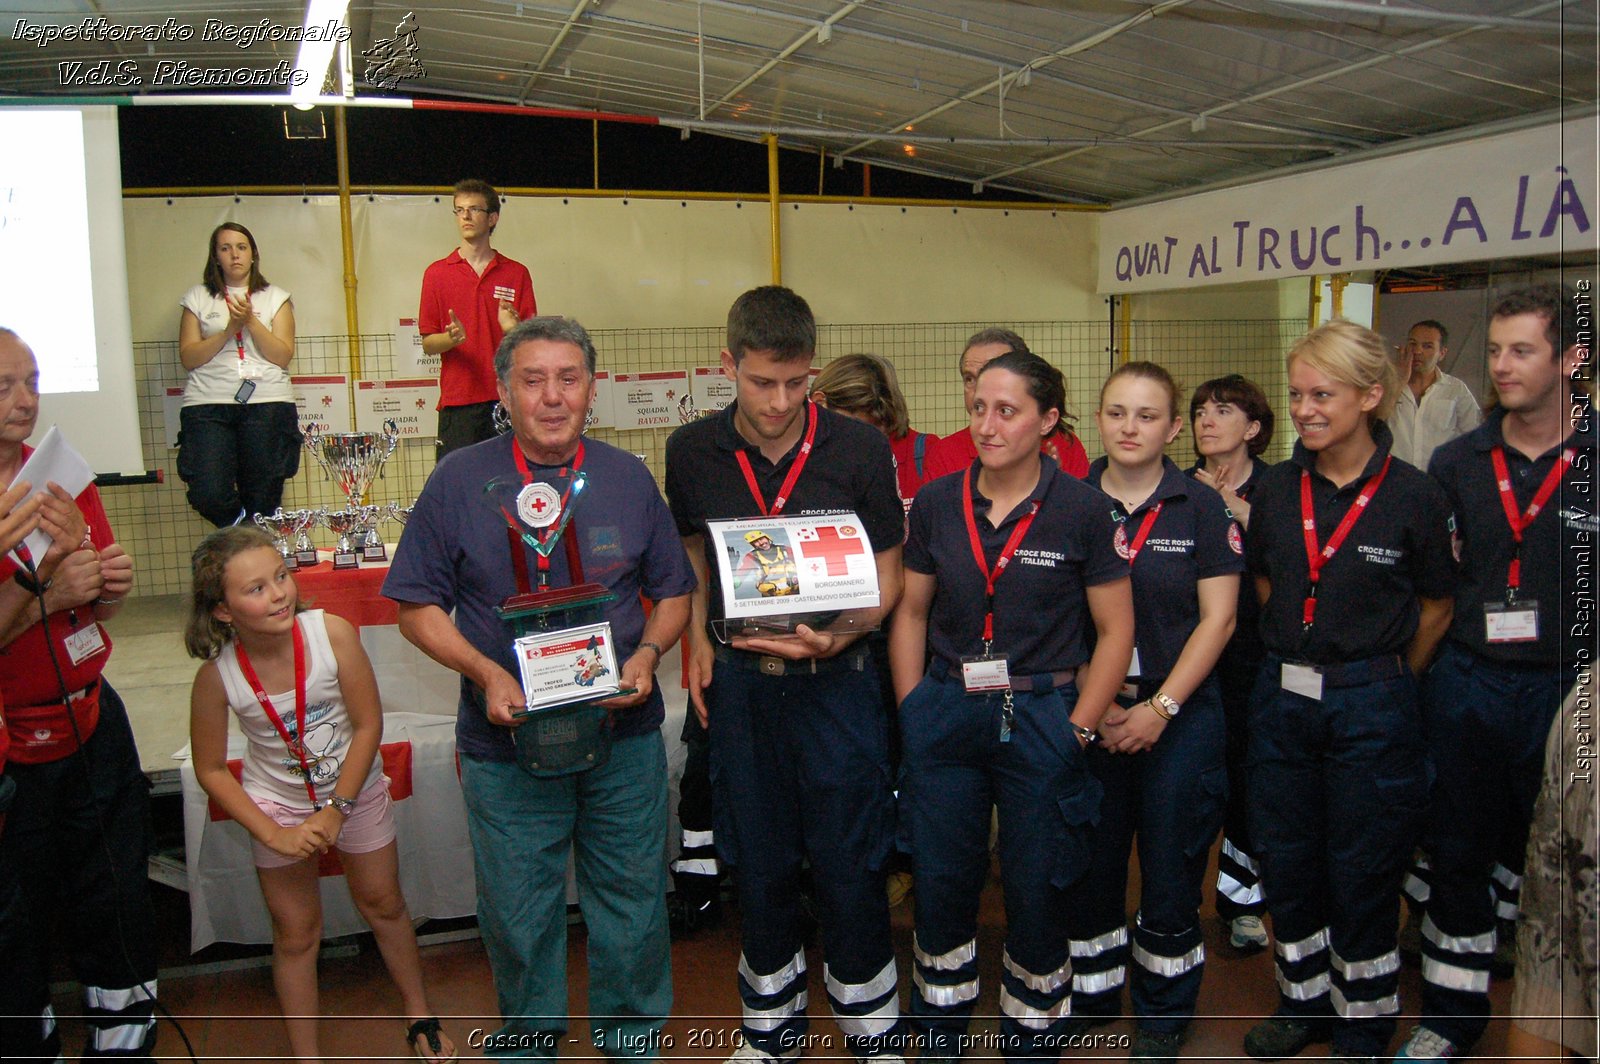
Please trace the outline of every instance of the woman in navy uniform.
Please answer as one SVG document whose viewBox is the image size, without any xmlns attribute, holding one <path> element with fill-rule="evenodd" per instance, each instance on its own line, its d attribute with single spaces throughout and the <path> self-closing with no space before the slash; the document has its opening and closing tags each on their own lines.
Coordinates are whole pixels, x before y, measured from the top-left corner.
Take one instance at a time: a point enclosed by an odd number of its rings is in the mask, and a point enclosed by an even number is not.
<svg viewBox="0 0 1600 1064">
<path fill-rule="evenodd" d="M 1254 953 L 1269 945 L 1269 937 L 1261 918 L 1266 910 L 1259 878 L 1259 864 L 1248 831 L 1248 775 L 1246 769 L 1250 697 L 1265 652 L 1259 632 L 1260 605 L 1252 580 L 1242 579 L 1235 629 L 1216 666 L 1216 676 L 1225 710 L 1228 793 L 1218 865 L 1215 901 L 1218 915 L 1229 925 L 1231 947 Z M 1236 373 L 1201 383 L 1190 399 L 1190 426 L 1199 459 L 1188 473 L 1219 492 L 1242 531 L 1248 536 L 1251 497 L 1267 467 L 1260 459 L 1272 440 L 1275 417 L 1265 395 L 1257 384 Z"/>
<path fill-rule="evenodd" d="M 1106 454 L 1091 465 L 1087 480 L 1110 495 L 1116 506 L 1115 548 L 1132 569 L 1136 623 L 1135 650 L 1116 705 L 1100 722 L 1101 744 L 1090 753 L 1090 767 L 1105 789 L 1090 871 L 1074 889 L 1069 921 L 1076 965 L 1073 1008 L 1082 1027 L 1109 1019 L 1120 1012 L 1120 987 L 1128 981 L 1137 1022 L 1131 1058 L 1175 1061 L 1195 1009 L 1205 958 L 1198 912 L 1210 847 L 1222 823 L 1226 789 L 1223 706 L 1213 670 L 1234 626 L 1243 554 L 1241 534 L 1218 491 L 1184 475 L 1163 451 L 1181 432 L 1178 388 L 1167 370 L 1152 362 L 1133 362 L 1116 369 L 1101 390 L 1097 420 Z M 1138 836 L 1141 894 L 1131 933 L 1124 902 L 1134 835 Z"/>
<path fill-rule="evenodd" d="M 1274 929 L 1280 1002 L 1276 1014 L 1253 1028 L 1243 1041 L 1247 1053 L 1262 1061 L 1292 1056 L 1312 1042 L 1332 1038 L 1334 1057 L 1367 1060 L 1385 1052 L 1399 1011 L 1396 936 L 1400 884 L 1424 817 L 1428 785 L 1415 676 L 1428 664 L 1451 619 L 1455 567 L 1451 549 L 1452 511 L 1439 485 L 1390 453 L 1392 436 L 1384 423 L 1400 384 L 1381 337 L 1359 325 L 1337 320 L 1309 332 L 1287 354 L 1290 413 L 1299 438 L 1291 460 L 1269 469 L 1254 494 L 1247 558 L 1263 602 L 1262 633 L 1267 652 L 1255 691 L 1250 728 L 1252 827 Z"/>
<path fill-rule="evenodd" d="M 905 592 L 894 618 L 889 648 L 903 734 L 902 815 L 914 861 L 915 959 L 911 1017 L 926 1060 L 956 1058 L 979 991 L 976 939 L 979 896 L 989 872 L 990 807 L 998 807 L 1000 864 L 1007 911 L 1005 958 L 999 999 L 1001 1047 L 1007 1057 L 1056 1060 L 1071 1007 L 1072 970 L 1065 921 L 1066 889 L 1085 871 L 1101 793 L 1083 754 L 1126 671 L 1133 640 L 1133 611 L 1127 565 L 1114 551 L 1110 500 L 1039 455 L 1039 440 L 1054 431 L 1065 401 L 1063 376 L 1037 355 L 1013 352 L 987 363 L 978 376 L 971 426 L 979 457 L 969 468 L 928 483 L 915 497 L 905 555 Z"/>
</svg>

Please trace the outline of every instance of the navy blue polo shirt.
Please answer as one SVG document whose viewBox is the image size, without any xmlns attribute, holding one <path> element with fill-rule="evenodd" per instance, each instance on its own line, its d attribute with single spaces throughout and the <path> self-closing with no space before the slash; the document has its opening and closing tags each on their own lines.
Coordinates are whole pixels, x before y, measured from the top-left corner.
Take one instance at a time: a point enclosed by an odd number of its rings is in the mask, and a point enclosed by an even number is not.
<svg viewBox="0 0 1600 1064">
<path fill-rule="evenodd" d="M 494 611 L 505 599 L 518 593 L 505 518 L 485 492 L 484 485 L 495 477 L 521 478 L 513 457 L 514 435 L 509 434 L 452 452 L 439 463 L 426 483 L 405 528 L 381 592 L 402 603 L 431 604 L 455 613 L 455 624 L 470 644 L 517 678 L 521 675 L 511 649 L 514 632 Z M 655 601 L 688 594 L 695 588 L 695 577 L 667 509 L 647 468 L 635 456 L 603 442 L 585 437 L 586 489 L 576 497 L 567 536 L 576 536 L 585 579 L 614 591 L 618 598 L 607 607 L 620 666 L 637 648 L 645 623 L 639 593 Z M 467 700 L 468 680 L 463 676 L 457 726 L 458 750 L 487 760 L 510 761 L 516 756 L 508 729 L 494 725 Z M 658 687 L 643 705 L 614 714 L 615 736 L 622 738 L 658 729 L 665 713 Z M 550 585 L 557 588 L 573 584 L 564 547 L 551 552 Z M 534 480 L 555 480 L 559 468 L 531 464 Z M 535 552 L 520 544 L 532 575 Z"/>
<path fill-rule="evenodd" d="M 1129 514 L 1118 500 L 1112 499 L 1119 522 L 1113 544 L 1119 555 L 1125 556 L 1148 512 L 1158 504 L 1162 507 L 1131 567 L 1136 626 L 1135 643 L 1138 651 L 1141 681 L 1159 681 L 1170 673 L 1200 618 L 1197 587 L 1198 580 L 1244 572 L 1243 542 L 1237 526 L 1219 492 L 1184 475 L 1170 459 L 1163 458 L 1163 476 L 1152 495 Z M 1109 460 L 1103 456 L 1091 464 L 1086 482 L 1099 488 Z"/>
<path fill-rule="evenodd" d="M 747 454 L 767 506 L 774 501 L 798 454 L 804 435 L 775 464 L 737 432 L 733 421 L 736 404 L 731 403 L 720 412 L 682 426 L 669 437 L 666 448 L 666 493 L 679 535 L 704 537 L 710 596 L 707 621 L 723 618 L 720 578 L 706 522 L 761 516 L 735 456 L 741 450 Z M 890 444 L 879 430 L 819 406 L 817 428 L 810 455 L 780 515 L 788 517 L 856 512 L 874 551 L 879 553 L 902 545 L 905 521 Z"/>
<path fill-rule="evenodd" d="M 1582 658 L 1582 648 L 1594 646 L 1593 608 L 1595 584 L 1575 578 L 1582 571 L 1592 574 L 1597 525 L 1594 487 L 1596 434 L 1593 416 L 1584 419 L 1564 443 L 1531 460 L 1509 446 L 1504 451 L 1518 513 L 1522 514 L 1567 446 L 1578 451 L 1553 495 L 1523 533 L 1519 601 L 1535 601 L 1539 608 L 1539 638 L 1533 642 L 1488 644 L 1484 604 L 1503 603 L 1514 541 L 1497 486 L 1490 450 L 1504 443 L 1502 428 L 1505 412 L 1497 409 L 1475 430 L 1437 449 L 1430 464 L 1430 474 L 1441 484 L 1456 513 L 1460 571 L 1450 638 L 1477 655 L 1506 664 L 1541 666 L 1574 665 Z"/>
<path fill-rule="evenodd" d="M 1262 609 L 1261 632 L 1267 651 L 1284 658 L 1324 665 L 1353 662 L 1384 654 L 1403 654 L 1416 631 L 1419 614 L 1418 598 L 1445 599 L 1454 595 L 1456 575 L 1451 548 L 1452 515 L 1449 502 L 1439 484 L 1398 457 L 1338 552 L 1321 570 L 1315 623 L 1308 637 L 1302 630 L 1303 603 L 1310 585 L 1300 501 L 1301 471 L 1310 471 L 1318 547 L 1324 547 L 1370 477 L 1378 472 L 1391 451 L 1392 434 L 1381 421 L 1372 426 L 1377 449 L 1359 477 L 1340 489 L 1315 470 L 1315 455 L 1297 441 L 1291 459 L 1267 469 L 1254 496 L 1246 556 L 1251 574 L 1271 580 L 1271 596 Z"/>
<path fill-rule="evenodd" d="M 1033 492 L 995 528 L 986 518 L 991 504 L 978 490 L 979 461 L 971 465 L 974 516 L 987 565 L 992 569 L 1018 521 L 1028 513 L 1033 499 L 1041 508 L 995 587 L 993 653 L 1005 654 L 1012 676 L 1035 675 L 1073 668 L 1088 661 L 1094 628 L 1084 589 L 1127 577 L 1128 565 L 1114 550 L 1114 504 L 1102 491 L 1060 471 L 1054 461 L 1040 457 L 1041 477 Z M 917 494 L 910 513 L 904 567 L 938 579 L 929 617 L 928 646 L 932 655 L 954 665 L 965 656 L 981 654 L 986 578 L 977 567 L 964 519 L 961 495 L 963 473 L 951 473 L 928 483 Z"/>
<path fill-rule="evenodd" d="M 1241 578 L 1235 630 L 1224 653 L 1224 659 L 1231 658 L 1240 661 L 1258 661 L 1265 653 L 1260 634 L 1260 621 L 1261 605 L 1252 579 L 1247 572 Z M 1253 493 L 1269 465 L 1256 458 L 1251 458 L 1251 474 L 1236 490 L 1237 496 L 1254 506 Z M 1193 478 L 1203 466 L 1198 461 L 1185 472 Z M 1243 537 L 1248 538 L 1249 530 L 1241 526 L 1240 530 Z"/>
</svg>

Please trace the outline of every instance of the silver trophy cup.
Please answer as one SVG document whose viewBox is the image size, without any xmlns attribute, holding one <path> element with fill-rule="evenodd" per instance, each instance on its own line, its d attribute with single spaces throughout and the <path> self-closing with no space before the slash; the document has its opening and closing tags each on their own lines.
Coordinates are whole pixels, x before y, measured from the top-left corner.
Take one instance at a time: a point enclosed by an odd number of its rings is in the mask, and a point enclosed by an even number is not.
<svg viewBox="0 0 1600 1064">
<path fill-rule="evenodd" d="M 334 513 L 323 517 L 329 528 L 340 535 L 334 568 L 348 568 L 358 564 L 349 534 L 370 521 L 362 511 L 362 501 L 375 479 L 381 477 L 382 466 L 397 447 L 399 439 L 397 423 L 387 420 L 382 434 L 369 432 L 329 433 L 314 424 L 305 431 L 305 446 L 345 496 L 350 510 L 340 512 L 336 526 Z M 373 522 L 367 540 L 377 540 L 375 553 L 370 542 L 365 543 L 367 557 L 380 559 L 385 555 Z M 347 529 L 340 527 L 347 523 L 342 514 L 348 514 L 355 525 Z"/>
<path fill-rule="evenodd" d="M 349 509 L 319 512 L 320 521 L 337 536 L 334 561 L 334 569 L 354 568 L 358 565 L 353 536 L 366 528 L 366 516 L 361 507 Z"/>
<path fill-rule="evenodd" d="M 273 545 L 283 558 L 287 568 L 294 569 L 298 567 L 297 559 L 291 547 L 290 538 L 303 527 L 298 522 L 298 511 L 286 511 L 280 506 L 270 515 L 255 514 L 252 519 L 259 527 L 273 537 Z"/>
</svg>

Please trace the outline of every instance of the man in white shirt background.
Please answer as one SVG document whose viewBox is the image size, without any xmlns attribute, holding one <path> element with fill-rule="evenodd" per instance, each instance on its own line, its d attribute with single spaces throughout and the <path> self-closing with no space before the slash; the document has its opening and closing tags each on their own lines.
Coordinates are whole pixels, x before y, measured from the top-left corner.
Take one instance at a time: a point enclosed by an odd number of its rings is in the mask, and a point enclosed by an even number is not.
<svg viewBox="0 0 1600 1064">
<path fill-rule="evenodd" d="M 1409 387 L 1401 390 L 1390 425 L 1394 438 L 1393 454 L 1425 471 L 1434 449 L 1474 428 L 1483 420 L 1478 401 L 1464 381 L 1441 370 L 1440 366 L 1448 351 L 1448 330 L 1441 321 L 1428 319 L 1415 323 L 1409 331 L 1405 345 L 1397 351 L 1397 363 L 1402 379 L 1409 378 Z"/>
</svg>

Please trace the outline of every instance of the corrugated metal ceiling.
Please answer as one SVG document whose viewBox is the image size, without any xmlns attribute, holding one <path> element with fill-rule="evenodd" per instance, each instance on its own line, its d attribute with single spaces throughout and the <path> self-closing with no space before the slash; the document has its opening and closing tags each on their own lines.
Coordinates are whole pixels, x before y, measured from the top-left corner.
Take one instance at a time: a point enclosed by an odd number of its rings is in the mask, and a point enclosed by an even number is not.
<svg viewBox="0 0 1600 1064">
<path fill-rule="evenodd" d="M 349 15 L 358 74 L 362 50 L 414 12 L 418 55 L 427 75 L 400 84 L 399 93 L 646 115 L 687 128 L 754 138 L 777 130 L 784 145 L 824 149 L 831 155 L 1069 201 L 1113 204 L 1266 173 L 1412 138 L 1559 110 L 1591 109 L 1596 101 L 1597 0 L 1396 0 L 1165 0 L 1154 4 L 1104 0 L 1080 3 L 869 0 L 581 0 L 558 2 L 354 2 Z M 292 43 L 262 41 L 248 48 L 200 38 L 207 17 L 232 25 L 299 26 L 305 9 L 300 3 L 231 4 L 78 0 L 50 5 L 0 0 L 0 90 L 29 95 L 63 94 L 61 62 L 128 59 L 146 71 L 165 58 L 201 67 L 269 67 L 296 54 Z M 173 20 L 197 30 L 188 41 L 37 44 L 13 38 L 17 20 L 57 25 L 100 16 L 123 27 Z"/>
</svg>

